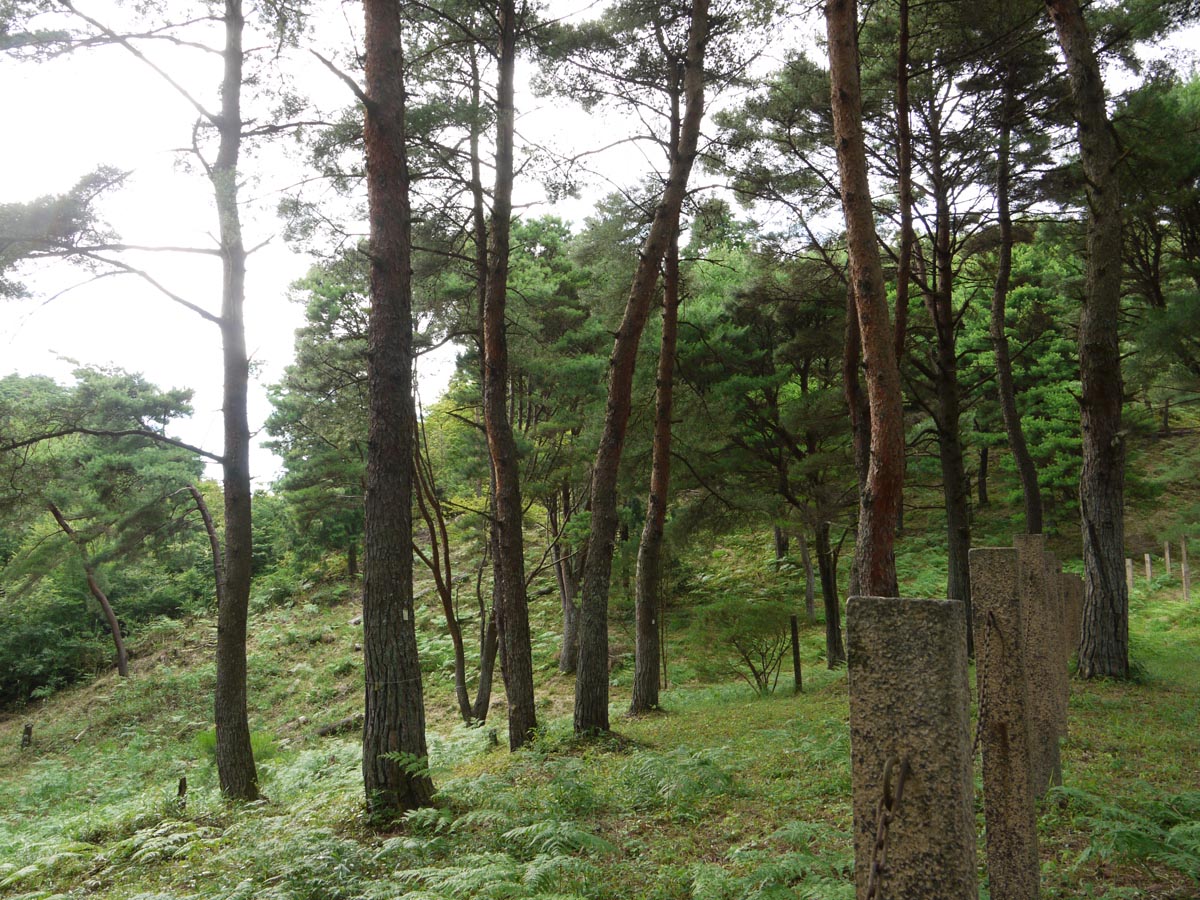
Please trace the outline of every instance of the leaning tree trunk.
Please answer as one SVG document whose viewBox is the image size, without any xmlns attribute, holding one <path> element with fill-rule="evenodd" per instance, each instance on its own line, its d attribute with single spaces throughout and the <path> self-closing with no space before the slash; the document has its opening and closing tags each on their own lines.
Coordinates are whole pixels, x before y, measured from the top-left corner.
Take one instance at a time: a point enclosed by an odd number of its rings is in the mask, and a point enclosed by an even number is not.
<svg viewBox="0 0 1200 900">
<path fill-rule="evenodd" d="M 242 81 L 244 20 L 240 0 L 226 0 L 224 65 L 217 158 L 209 171 L 218 215 L 223 274 L 221 323 L 224 374 L 223 407 L 224 442 L 223 465 L 225 529 L 224 550 L 225 592 L 218 609 L 215 704 L 216 760 L 222 793 L 235 800 L 255 800 L 259 794 L 248 723 L 246 641 L 252 562 L 252 523 L 249 454 L 250 434 L 247 409 L 249 370 L 244 323 L 246 256 L 241 230 L 238 190 L 238 170 L 242 125 L 240 98 Z"/>
<path fill-rule="evenodd" d="M 89 590 L 100 606 L 113 638 L 117 657 L 117 668 L 119 676 L 128 678 L 128 657 L 119 622 L 105 592 L 101 588 L 93 568 L 88 558 L 87 552 L 77 533 L 54 502 L 50 502 L 47 507 L 62 530 L 79 551 Z"/>
<path fill-rule="evenodd" d="M 635 715 L 659 708 L 660 630 L 659 626 L 665 517 L 669 490 L 673 385 L 680 296 L 679 287 L 678 222 L 677 218 L 666 254 L 663 277 L 662 335 L 656 379 L 655 424 L 650 485 L 646 518 L 640 542 L 637 562 L 635 611 L 636 619 L 635 665 L 630 714 Z M 677 99 L 673 111 L 673 124 L 679 120 Z"/>
<path fill-rule="evenodd" d="M 1087 293 L 1079 326 L 1083 455 L 1080 488 L 1085 586 L 1082 638 L 1078 652 L 1079 672 L 1085 677 L 1109 676 L 1123 678 L 1129 675 L 1128 595 L 1124 574 L 1123 494 L 1125 463 L 1125 441 L 1121 426 L 1123 392 L 1120 365 L 1119 330 L 1122 239 L 1118 176 L 1118 147 L 1106 112 L 1103 82 L 1078 0 L 1046 0 L 1047 9 L 1058 35 L 1070 81 L 1089 210 L 1087 237 Z"/>
<path fill-rule="evenodd" d="M 428 567 L 434 579 L 435 588 L 440 600 L 447 631 L 451 638 L 453 651 L 455 694 L 460 716 L 467 725 L 473 722 L 472 709 L 467 687 L 464 641 L 454 602 L 454 582 L 449 537 L 432 470 L 422 444 L 423 436 L 420 423 L 414 419 L 414 431 L 418 438 L 415 444 L 414 464 L 417 507 L 424 522 L 431 550 L 427 555 L 414 541 L 414 551 Z"/>
<path fill-rule="evenodd" d="M 477 684 L 475 700 L 472 706 L 472 718 L 478 725 L 486 722 L 490 707 L 495 666 L 499 648 L 499 642 L 494 614 L 486 614 L 487 610 L 483 607 L 480 614 L 486 616 L 481 622 L 479 677 Z"/>
<path fill-rule="evenodd" d="M 523 525 L 519 459 L 507 408 L 509 371 L 505 316 L 513 178 L 514 88 L 516 17 L 514 0 L 502 0 L 499 10 L 500 37 L 497 101 L 495 183 L 488 250 L 488 264 L 483 317 L 484 419 L 495 483 L 495 577 L 500 589 L 495 611 L 501 650 L 501 664 L 508 703 L 509 745 L 513 751 L 530 740 L 537 725 L 524 564 Z"/>
<path fill-rule="evenodd" d="M 1043 529 L 1043 506 L 1037 470 L 1028 448 L 1015 397 L 1015 383 L 1006 326 L 1006 305 L 1012 270 L 1013 230 L 1010 206 L 1011 180 L 1011 140 L 1016 101 L 1011 83 L 1012 73 L 1007 73 L 999 125 L 1000 131 L 997 158 L 997 203 L 999 236 L 998 263 L 991 308 L 991 331 L 997 375 L 997 386 L 1005 429 L 1022 488 L 1026 534 L 1040 534 Z"/>
<path fill-rule="evenodd" d="M 827 0 L 825 8 L 829 44 L 832 110 L 840 180 L 840 189 L 846 225 L 848 258 L 866 374 L 870 421 L 870 458 L 865 484 L 861 493 L 855 565 L 861 593 L 882 596 L 898 596 L 894 551 L 894 540 L 902 494 L 904 443 L 902 398 L 895 348 L 895 336 L 890 322 L 869 187 L 861 111 L 861 91 L 858 64 L 857 11 L 855 0 Z"/>
<path fill-rule="evenodd" d="M 363 775 L 368 808 L 375 815 L 392 815 L 429 803 L 434 789 L 424 767 L 427 758 L 423 696 L 414 622 L 412 591 L 412 513 L 414 429 L 412 394 L 411 242 L 401 7 L 387 0 L 364 0 L 366 107 L 364 131 L 370 227 L 370 304 L 368 339 L 369 420 L 363 594 L 365 709 L 363 732 Z"/>
<path fill-rule="evenodd" d="M 194 484 L 189 484 L 187 488 L 201 516 L 202 522 L 209 540 L 213 563 L 215 592 L 218 608 L 224 601 L 226 581 L 222 549 L 209 508 L 200 490 Z"/>
<path fill-rule="evenodd" d="M 648 316 L 660 265 L 679 214 L 696 153 L 704 101 L 704 51 L 709 31 L 708 0 L 692 0 L 684 80 L 685 113 L 682 117 L 679 146 L 674 149 L 667 182 L 639 258 L 623 319 L 615 338 L 609 366 L 609 387 L 605 418 L 592 476 L 589 550 L 583 578 L 580 617 L 580 642 L 574 713 L 575 734 L 608 732 L 608 598 L 617 524 L 617 477 L 631 406 L 632 385 L 638 345 Z"/>
</svg>

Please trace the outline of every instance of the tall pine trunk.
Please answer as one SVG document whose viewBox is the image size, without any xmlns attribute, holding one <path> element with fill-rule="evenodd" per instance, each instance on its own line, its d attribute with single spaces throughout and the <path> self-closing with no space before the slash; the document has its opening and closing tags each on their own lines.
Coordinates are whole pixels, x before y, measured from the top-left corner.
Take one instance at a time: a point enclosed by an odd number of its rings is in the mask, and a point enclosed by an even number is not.
<svg viewBox="0 0 1200 900">
<path fill-rule="evenodd" d="M 855 0 L 827 0 L 825 8 L 830 58 L 832 112 L 839 171 L 841 196 L 846 225 L 849 267 L 866 376 L 870 423 L 869 465 L 860 498 L 859 523 L 855 565 L 860 593 L 882 596 L 898 596 L 894 551 L 894 541 L 902 495 L 904 442 L 902 398 L 895 349 L 895 335 L 890 322 L 869 187 L 861 111 L 862 102 L 858 63 L 857 8 Z"/>
<path fill-rule="evenodd" d="M 217 157 L 209 171 L 219 222 L 219 236 L 223 268 L 221 329 L 223 361 L 223 426 L 224 430 L 223 475 L 225 524 L 224 545 L 225 591 L 218 609 L 215 702 L 216 760 L 222 793 L 233 800 L 255 800 L 258 796 L 257 776 L 248 727 L 246 637 L 252 566 L 252 523 L 249 454 L 250 433 L 247 410 L 249 370 L 244 323 L 246 253 L 242 237 L 238 193 L 238 167 L 242 134 L 241 99 L 244 20 L 240 0 L 226 0 L 224 18 L 226 42 L 218 128 L 219 138 Z"/>
<path fill-rule="evenodd" d="M 684 107 L 678 146 L 674 148 L 667 182 L 639 258 L 623 318 L 615 338 L 609 365 L 609 384 L 605 418 L 593 471 L 591 493 L 592 513 L 588 555 L 583 578 L 580 617 L 580 643 L 574 709 L 574 729 L 577 734 L 608 732 L 608 600 L 617 523 L 617 478 L 631 407 L 631 395 L 637 349 L 648 315 L 661 262 L 677 222 L 697 148 L 704 101 L 704 52 L 709 30 L 709 0 L 692 0 L 684 80 Z"/>
<path fill-rule="evenodd" d="M 897 86 L 896 94 L 898 195 L 900 222 L 900 242 L 896 275 L 895 328 L 895 354 L 898 361 L 903 358 L 906 337 L 914 239 L 912 175 L 912 145 L 909 92 L 909 47 L 910 39 L 909 16 L 909 0 L 900 0 L 898 14 Z"/>
<path fill-rule="evenodd" d="M 487 274 L 483 313 L 484 420 L 494 477 L 494 519 L 496 531 L 494 570 L 499 590 L 495 611 L 508 709 L 510 749 L 517 749 L 529 740 L 537 726 L 524 565 L 523 522 L 519 461 L 508 408 L 509 369 L 505 315 L 507 292 L 513 178 L 514 84 L 516 33 L 514 0 L 502 0 L 499 9 L 500 40 L 497 97 L 495 183 L 487 257 Z"/>
<path fill-rule="evenodd" d="M 997 375 L 997 388 L 1007 437 L 1022 488 L 1026 534 L 1040 534 L 1043 529 L 1043 506 L 1037 470 L 1028 448 L 1016 402 L 1015 385 L 1010 348 L 1006 328 L 1006 307 L 1012 269 L 1013 229 L 1010 205 L 1011 183 L 1011 142 L 1016 102 L 1011 80 L 1014 76 L 1009 72 L 1006 77 L 999 125 L 1000 131 L 997 155 L 997 186 L 996 191 L 999 233 L 998 264 L 992 299 L 990 325 Z"/>
<path fill-rule="evenodd" d="M 1118 146 L 1106 112 L 1103 82 L 1078 0 L 1045 0 L 1064 55 L 1070 84 L 1088 203 L 1087 256 L 1087 293 L 1079 327 L 1083 456 L 1080 487 L 1085 593 L 1082 634 L 1078 655 L 1079 672 L 1086 678 L 1105 676 L 1123 678 L 1129 675 L 1128 593 L 1124 576 L 1124 548 L 1123 497 L 1126 449 L 1122 425 L 1123 388 L 1120 365 L 1119 332 L 1122 238 L 1118 175 Z"/>
<path fill-rule="evenodd" d="M 678 218 L 666 255 L 663 276 L 662 335 L 656 380 L 655 430 L 652 451 L 652 466 L 646 518 L 640 541 L 637 563 L 635 613 L 636 619 L 635 666 L 630 713 L 635 715 L 658 708 L 660 680 L 660 601 L 665 520 L 670 478 L 671 426 L 674 368 L 680 296 L 679 286 Z M 678 121 L 678 103 L 674 109 L 673 124 Z"/>
<path fill-rule="evenodd" d="M 370 304 L 368 343 L 369 423 L 363 597 L 365 712 L 363 731 L 363 776 L 368 808 L 375 815 L 392 815 L 429 803 L 434 789 L 424 767 L 427 757 L 422 683 L 416 643 L 412 593 L 412 517 L 414 426 L 412 391 L 411 242 L 401 5 L 385 0 L 364 0 L 366 107 L 364 132 L 370 225 Z"/>
<path fill-rule="evenodd" d="M 958 320 L 954 310 L 952 228 L 949 194 L 951 189 L 943 168 L 942 119 L 934 108 L 929 114 L 931 181 L 935 204 L 934 271 L 933 284 L 926 286 L 925 300 L 934 328 L 933 379 L 935 398 L 933 410 L 937 433 L 946 521 L 947 551 L 947 597 L 963 601 L 966 609 L 968 654 L 973 656 L 969 568 L 968 557 L 970 546 L 970 495 L 961 436 L 961 401 L 958 374 L 957 335 Z"/>
</svg>

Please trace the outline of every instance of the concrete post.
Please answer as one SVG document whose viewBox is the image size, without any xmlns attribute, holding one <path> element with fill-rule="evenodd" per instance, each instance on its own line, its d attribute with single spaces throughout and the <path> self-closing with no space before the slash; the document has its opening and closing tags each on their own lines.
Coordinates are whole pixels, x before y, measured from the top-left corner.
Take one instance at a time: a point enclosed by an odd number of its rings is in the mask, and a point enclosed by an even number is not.
<svg viewBox="0 0 1200 900">
<path fill-rule="evenodd" d="M 1043 535 L 1018 535 L 1013 540 L 1018 553 L 1027 677 L 1030 691 L 1032 783 L 1035 797 L 1041 797 L 1051 784 L 1061 784 L 1059 689 L 1058 668 L 1066 668 L 1061 656 L 1062 614 L 1051 603 L 1047 582 L 1047 568 L 1044 556 L 1045 539 Z"/>
<path fill-rule="evenodd" d="M 1072 656 L 1076 655 L 1082 635 L 1082 619 L 1084 595 L 1084 587 L 1082 578 L 1078 575 L 1073 573 L 1065 573 L 1063 577 L 1064 591 L 1064 602 L 1067 626 L 1067 651 L 1068 659 Z"/>
<path fill-rule="evenodd" d="M 1127 591 L 1132 592 L 1134 585 L 1133 562 L 1132 558 L 1126 558 L 1126 573 Z"/>
<path fill-rule="evenodd" d="M 1171 553 L 1170 548 L 1171 546 L 1169 541 L 1164 542 L 1164 564 L 1166 575 L 1170 577 L 1172 570 Z"/>
<path fill-rule="evenodd" d="M 1024 631 L 1017 549 L 971 549 L 969 559 L 977 653 L 977 685 L 983 765 L 983 779 L 988 881 L 992 900 L 1037 900 L 1039 893 L 1039 862 L 1034 794 L 1031 782 L 1029 687 L 1025 669 Z"/>
<path fill-rule="evenodd" d="M 893 798 L 904 771 L 902 795 L 885 830 L 886 865 L 879 897 L 930 900 L 977 900 L 976 856 L 965 613 L 962 601 L 853 597 L 848 602 L 847 618 L 856 892 L 857 900 L 866 900 L 874 866 L 880 861 L 876 849 L 886 771 Z"/>
<path fill-rule="evenodd" d="M 1148 586 L 1152 579 L 1152 562 L 1150 553 L 1144 554 L 1145 575 Z"/>
</svg>

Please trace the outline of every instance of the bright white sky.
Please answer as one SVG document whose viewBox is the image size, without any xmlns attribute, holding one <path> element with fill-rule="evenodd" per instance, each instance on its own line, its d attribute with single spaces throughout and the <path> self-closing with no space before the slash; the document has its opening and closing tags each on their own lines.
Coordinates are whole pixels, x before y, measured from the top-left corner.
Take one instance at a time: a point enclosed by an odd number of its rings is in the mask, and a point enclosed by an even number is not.
<svg viewBox="0 0 1200 900">
<path fill-rule="evenodd" d="M 215 220 L 209 186 L 202 174 L 185 168 L 179 148 L 189 142 L 196 111 L 146 65 L 121 48 L 109 47 L 37 64 L 0 60 L 0 86 L 10 138 L 0 141 L 0 202 L 17 202 L 66 191 L 81 177 L 104 163 L 133 173 L 131 179 L 102 204 L 103 216 L 127 244 L 214 247 Z M 35 296 L 0 304 L 0 373 L 47 374 L 66 382 L 75 364 L 112 365 L 143 373 L 160 386 L 194 388 L 194 416 L 172 428 L 176 436 L 219 453 L 222 444 L 220 343 L 217 329 L 132 276 L 90 282 L 86 271 L 48 262 L 23 278 Z M 277 382 L 292 356 L 294 330 L 302 323 L 302 307 L 287 300 L 288 285 L 305 274 L 312 261 L 284 245 L 274 210 L 282 191 L 304 175 L 294 143 L 286 139 L 244 157 L 244 232 L 247 247 L 267 243 L 249 258 L 246 313 L 248 347 L 255 365 L 250 401 L 251 428 L 258 428 L 270 410 L 264 386 Z M 215 312 L 220 300 L 220 265 L 213 257 L 148 253 L 131 260 L 180 296 Z M 288 61 L 291 76 L 330 110 L 352 101 L 346 87 L 306 53 L 295 53 Z M 212 107 L 220 72 L 217 57 L 199 55 L 185 63 L 176 52 L 159 57 L 196 97 Z M 425 361 L 421 375 L 425 404 L 441 391 L 453 368 L 453 347 Z M 518 125 L 551 139 L 571 126 L 560 110 L 549 110 L 530 100 L 531 111 Z M 278 475 L 279 461 L 267 450 L 255 447 L 252 463 L 256 486 L 264 488 Z M 340 18 L 328 24 L 340 33 L 322 32 L 323 42 L 354 41 L 361 23 Z M 589 211 L 591 200 L 561 204 L 554 213 L 578 221 Z M 517 202 L 536 202 L 528 184 Z"/>
</svg>

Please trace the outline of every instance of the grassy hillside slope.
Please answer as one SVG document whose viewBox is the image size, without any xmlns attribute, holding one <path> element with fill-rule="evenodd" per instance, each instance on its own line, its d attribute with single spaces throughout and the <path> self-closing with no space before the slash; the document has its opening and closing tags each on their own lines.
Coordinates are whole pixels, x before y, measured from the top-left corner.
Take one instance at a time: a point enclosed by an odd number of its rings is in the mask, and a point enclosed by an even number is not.
<svg viewBox="0 0 1200 900">
<path fill-rule="evenodd" d="M 505 722 L 502 701 L 481 730 L 456 725 L 445 640 L 430 599 L 422 611 L 433 773 L 440 803 L 382 831 L 363 822 L 358 732 L 319 736 L 319 727 L 353 715 L 361 705 L 362 671 L 357 597 L 343 585 L 319 590 L 294 605 L 262 609 L 253 617 L 250 650 L 252 724 L 266 801 L 232 808 L 218 798 L 210 729 L 215 634 L 212 621 L 162 622 L 137 642 L 130 680 L 104 675 L 20 710 L 0 713 L 0 898 L 237 898 L 337 900 L 353 898 L 619 898 L 729 900 L 806 897 L 836 900 L 852 897 L 846 672 L 824 669 L 821 623 L 803 625 L 804 693 L 793 696 L 787 661 L 775 694 L 759 698 L 714 657 L 707 609 L 729 597 L 795 596 L 795 572 L 775 572 L 763 534 L 715 539 L 684 563 L 677 581 L 687 589 L 670 615 L 672 687 L 664 696 L 665 712 L 634 720 L 621 717 L 627 704 L 632 624 L 624 607 L 614 609 L 614 737 L 580 745 L 570 736 L 571 680 L 556 674 L 556 597 L 534 600 L 534 636 L 542 735 L 529 749 L 511 755 L 490 737 Z M 1184 605 L 1176 576 L 1138 584 L 1131 607 L 1137 683 L 1072 683 L 1071 733 L 1063 748 L 1066 787 L 1041 804 L 1040 815 L 1044 898 L 1196 898 L 1200 890 L 1200 590 Z M 936 531 L 917 518 L 900 548 L 901 581 L 914 595 L 940 593 Z M 980 525 L 978 544 L 1000 541 L 1012 523 L 996 514 Z M 1149 502 L 1134 527 L 1162 536 L 1161 507 Z M 32 747 L 18 746 L 25 722 L 34 723 Z M 1056 541 L 1071 568 L 1070 534 Z M 188 779 L 186 805 L 177 800 L 179 778 Z"/>
</svg>

